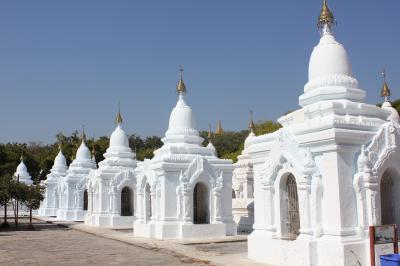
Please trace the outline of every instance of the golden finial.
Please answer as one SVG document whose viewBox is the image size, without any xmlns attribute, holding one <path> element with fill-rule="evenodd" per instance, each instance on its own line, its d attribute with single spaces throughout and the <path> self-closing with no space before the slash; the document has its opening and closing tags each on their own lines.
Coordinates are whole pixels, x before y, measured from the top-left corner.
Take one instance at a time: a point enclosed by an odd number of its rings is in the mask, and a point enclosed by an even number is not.
<svg viewBox="0 0 400 266">
<path fill-rule="evenodd" d="M 95 157 L 96 152 L 95 143 L 95 138 L 93 135 L 92 142 L 93 144 L 91 154 L 92 152 L 92 156 Z"/>
<path fill-rule="evenodd" d="M 186 92 L 186 87 L 183 80 L 183 67 L 181 64 L 180 69 L 180 79 L 178 83 L 176 88 L 178 93 L 181 94 L 185 94 Z"/>
<path fill-rule="evenodd" d="M 120 109 L 120 102 L 118 102 L 118 112 L 116 116 L 116 121 L 117 125 L 122 124 L 123 121 Z"/>
<path fill-rule="evenodd" d="M 211 128 L 211 124 L 209 122 L 208 127 L 208 140 L 211 140 L 212 136 Z"/>
<path fill-rule="evenodd" d="M 317 25 L 319 29 L 322 29 L 326 24 L 329 28 L 330 27 L 337 22 L 336 21 L 333 14 L 330 10 L 327 4 L 327 2 L 328 1 L 324 0 L 323 3 L 322 9 L 320 15 L 319 14 Z"/>
<path fill-rule="evenodd" d="M 217 126 L 217 128 L 215 134 L 217 135 L 221 135 L 223 134 L 223 130 L 221 120 L 219 120 Z"/>
<path fill-rule="evenodd" d="M 82 132 L 81 136 L 82 142 L 86 141 L 85 126 L 86 125 L 82 125 Z"/>
<path fill-rule="evenodd" d="M 253 133 L 255 133 L 255 125 L 253 121 L 253 111 L 250 111 L 250 115 L 249 130 Z"/>
<path fill-rule="evenodd" d="M 381 96 L 384 97 L 385 101 L 388 101 L 388 97 L 391 95 L 391 92 L 386 81 L 386 73 L 384 68 L 381 73 L 384 82 L 381 90 Z"/>
</svg>

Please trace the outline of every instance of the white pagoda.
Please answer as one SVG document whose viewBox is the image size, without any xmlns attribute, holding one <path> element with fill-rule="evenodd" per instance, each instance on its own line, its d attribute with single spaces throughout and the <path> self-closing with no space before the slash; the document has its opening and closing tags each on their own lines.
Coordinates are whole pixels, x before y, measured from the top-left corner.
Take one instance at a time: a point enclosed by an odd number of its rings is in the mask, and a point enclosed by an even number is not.
<svg viewBox="0 0 400 266">
<path fill-rule="evenodd" d="M 236 226 L 232 217 L 232 174 L 233 166 L 231 160 L 223 160 L 216 157 L 214 148 L 211 144 L 205 148 L 202 144 L 203 140 L 196 129 L 195 120 L 191 108 L 186 104 L 185 99 L 186 88 L 182 78 L 182 69 L 177 89 L 179 96 L 178 101 L 170 116 L 169 127 L 163 140 L 164 145 L 154 152 L 154 158 L 140 163 L 135 171 L 137 175 L 137 184 L 136 189 L 137 197 L 134 228 L 134 235 L 161 239 L 221 236 L 236 234 Z"/>
<path fill-rule="evenodd" d="M 105 159 L 99 163 L 99 168 L 90 172 L 87 185 L 88 191 L 88 210 L 85 217 L 85 224 L 95 226 L 114 228 L 132 228 L 134 220 L 134 197 L 135 193 L 136 179 L 133 171 L 136 167 L 135 155 L 129 146 L 128 136 L 122 128 L 122 117 L 119 111 L 116 118 L 117 127 L 111 135 L 109 147 L 104 155 Z"/>
<path fill-rule="evenodd" d="M 238 227 L 238 232 L 250 232 L 253 230 L 254 218 L 254 182 L 253 165 L 251 161 L 251 157 L 246 153 L 246 149 L 242 154 L 238 156 L 238 161 L 234 164 L 233 179 L 232 204 L 233 214 L 234 219 Z M 254 130 L 255 126 L 251 117 L 249 125 L 250 133 L 245 142 L 245 148 L 247 147 L 248 143 L 255 135 Z"/>
<path fill-rule="evenodd" d="M 57 212 L 59 208 L 59 186 L 62 179 L 66 176 L 68 167 L 67 164 L 66 159 L 62 152 L 61 145 L 60 143 L 59 152 L 55 158 L 53 166 L 50 172 L 47 176 L 47 179 L 43 182 L 46 187 L 45 196 L 44 200 L 41 203 L 40 209 L 38 211 L 39 216 L 57 216 Z"/>
<path fill-rule="evenodd" d="M 24 156 L 21 156 L 20 163 L 17 167 L 16 171 L 14 174 L 14 178 L 17 180 L 19 180 L 19 182 L 24 183 L 29 186 L 29 185 L 33 184 L 32 178 L 31 177 L 24 162 L 23 157 Z"/>
<path fill-rule="evenodd" d="M 59 186 L 59 208 L 57 212 L 57 219 L 67 221 L 84 221 L 84 216 L 88 208 L 88 194 L 86 186 L 87 180 L 90 170 L 96 169 L 96 163 L 92 160 L 90 151 L 86 145 L 85 140 L 86 138 L 83 130 L 81 144 L 76 153 L 76 157 L 70 165 L 68 169 L 67 174 L 62 180 Z"/>
<path fill-rule="evenodd" d="M 278 119 L 283 127 L 275 133 L 251 137 L 244 152 L 250 156 L 254 172 L 255 223 L 253 232 L 248 239 L 248 254 L 250 258 L 272 265 L 370 265 L 368 226 L 384 224 L 400 224 L 400 178 L 400 127 L 398 123 L 399 116 L 386 100 L 382 108 L 365 103 L 365 91 L 361 89 L 353 75 L 346 51 L 342 45 L 336 41 L 332 31 L 335 20 L 325 1 L 318 22 L 322 35 L 318 45 L 313 50 L 309 64 L 309 79 L 299 100 L 301 108 Z M 386 81 L 383 95 L 389 95 Z"/>
</svg>

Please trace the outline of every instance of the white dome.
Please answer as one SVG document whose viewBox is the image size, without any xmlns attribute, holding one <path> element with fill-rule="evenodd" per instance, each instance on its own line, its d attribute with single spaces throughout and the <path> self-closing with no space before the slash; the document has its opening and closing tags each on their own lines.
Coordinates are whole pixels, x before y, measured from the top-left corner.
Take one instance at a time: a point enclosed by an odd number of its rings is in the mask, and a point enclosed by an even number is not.
<svg viewBox="0 0 400 266">
<path fill-rule="evenodd" d="M 345 49 L 341 44 L 337 42 L 331 32 L 329 25 L 324 25 L 323 34 L 318 45 L 314 49 L 310 57 L 309 66 L 308 81 L 304 87 L 304 93 L 299 98 L 299 104 L 303 107 L 320 101 L 333 100 L 348 100 L 356 102 L 365 102 L 365 92 L 360 88 L 357 80 L 353 76 L 350 62 Z"/>
<path fill-rule="evenodd" d="M 17 167 L 15 174 L 14 173 L 15 178 L 19 177 L 19 181 L 28 185 L 31 185 L 33 182 L 30 175 L 29 174 L 27 170 L 27 168 L 23 161 L 21 160 L 20 164 Z"/>
<path fill-rule="evenodd" d="M 76 156 L 76 160 L 82 161 L 85 160 L 91 160 L 91 154 L 89 150 L 84 141 L 83 140 L 80 146 L 77 151 Z"/>
<path fill-rule="evenodd" d="M 310 58 L 309 67 L 309 80 L 322 76 L 329 75 L 339 75 L 352 76 L 352 72 L 351 65 L 348 59 L 347 53 L 343 46 L 335 40 L 334 36 L 329 33 L 325 33 L 321 38 L 319 43 L 314 49 Z"/>
<path fill-rule="evenodd" d="M 169 123 L 169 127 L 167 132 L 167 136 L 169 134 L 184 134 L 184 132 L 195 131 L 196 129 L 196 125 L 192 110 L 185 102 L 183 96 L 184 95 L 180 95 L 177 103 L 171 113 Z"/>
<path fill-rule="evenodd" d="M 398 111 L 394 108 L 392 106 L 389 101 L 385 101 L 382 105 L 382 109 L 387 110 L 391 113 L 387 119 L 387 120 L 395 123 L 399 123 L 400 119 L 400 117 Z"/>
<path fill-rule="evenodd" d="M 19 175 L 24 174 L 22 175 L 28 174 L 26 165 L 25 165 L 23 161 L 21 161 L 19 165 L 18 165 L 16 170 L 16 174 L 21 174 Z"/>
<path fill-rule="evenodd" d="M 129 143 L 127 135 L 120 125 L 118 123 L 118 125 L 111 135 L 110 138 L 110 143 L 109 147 L 111 148 L 120 147 L 129 147 Z"/>
<path fill-rule="evenodd" d="M 54 167 L 65 167 L 67 166 L 66 159 L 62 152 L 60 150 L 59 152 L 55 158 L 54 163 Z"/>
</svg>

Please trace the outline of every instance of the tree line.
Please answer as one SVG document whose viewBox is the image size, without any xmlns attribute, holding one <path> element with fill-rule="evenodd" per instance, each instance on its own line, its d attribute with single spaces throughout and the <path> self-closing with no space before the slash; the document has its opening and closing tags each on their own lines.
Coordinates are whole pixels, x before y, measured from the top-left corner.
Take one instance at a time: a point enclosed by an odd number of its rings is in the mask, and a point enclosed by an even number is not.
<svg viewBox="0 0 400 266">
<path fill-rule="evenodd" d="M 59 143 L 60 143 L 68 165 L 71 163 L 81 142 L 80 132 L 76 131 L 69 136 L 60 133 L 55 136 L 58 140 L 51 144 L 44 144 L 39 142 L 19 143 L 0 143 L 0 176 L 9 175 L 13 175 L 20 161 L 21 154 L 24 156 L 24 161 L 30 174 L 39 181 L 46 179 L 47 174 L 49 174 L 55 158 L 59 150 Z M 236 161 L 238 156 L 243 149 L 245 140 L 249 134 L 249 129 L 238 131 L 227 131 L 220 135 L 212 134 L 211 140 L 216 149 L 218 156 Z M 154 151 L 163 145 L 160 137 L 156 136 L 142 137 L 136 134 L 132 134 L 128 136 L 130 148 L 136 153 L 137 160 L 152 159 Z M 103 154 L 105 153 L 109 145 L 109 137 L 103 136 L 96 139 L 87 139 L 86 143 L 97 163 L 104 160 Z M 280 128 L 280 124 L 270 121 L 261 121 L 255 124 L 255 134 L 259 135 L 272 132 Z M 204 137 L 204 145 L 208 144 L 209 131 L 200 131 L 200 136 Z"/>
</svg>

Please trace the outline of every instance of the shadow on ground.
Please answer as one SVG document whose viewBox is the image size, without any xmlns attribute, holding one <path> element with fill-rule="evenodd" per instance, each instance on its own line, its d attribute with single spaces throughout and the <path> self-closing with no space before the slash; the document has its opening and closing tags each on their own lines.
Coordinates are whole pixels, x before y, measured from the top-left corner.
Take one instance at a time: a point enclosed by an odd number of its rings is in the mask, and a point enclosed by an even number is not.
<svg viewBox="0 0 400 266">
<path fill-rule="evenodd" d="M 51 223 L 35 219 L 31 220 L 33 221 L 33 227 L 32 229 L 29 225 L 29 217 L 20 217 L 18 223 L 18 227 L 15 226 L 15 222 L 14 217 L 8 217 L 7 221 L 9 226 L 8 227 L 4 227 L 4 217 L 0 217 L 0 234 L 5 237 L 5 233 L 9 232 L 18 231 L 38 231 L 59 230 L 70 230 L 69 228 L 61 225 L 55 225 Z"/>
</svg>

